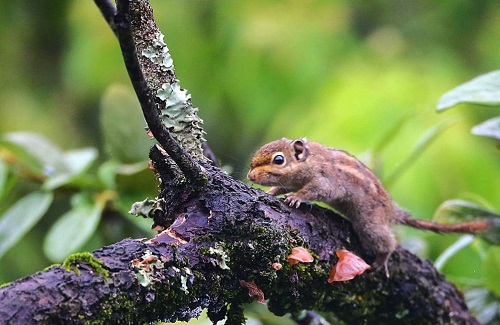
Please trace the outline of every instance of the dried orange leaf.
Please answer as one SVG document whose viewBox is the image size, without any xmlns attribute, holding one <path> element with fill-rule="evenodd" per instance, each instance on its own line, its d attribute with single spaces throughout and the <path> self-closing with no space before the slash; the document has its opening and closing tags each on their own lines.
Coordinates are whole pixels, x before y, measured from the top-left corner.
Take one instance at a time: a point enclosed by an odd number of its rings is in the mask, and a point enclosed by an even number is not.
<svg viewBox="0 0 500 325">
<path fill-rule="evenodd" d="M 274 262 L 272 265 L 272 268 L 276 270 L 280 270 L 282 268 L 282 264 L 278 262 Z"/>
<path fill-rule="evenodd" d="M 328 283 L 343 281 L 347 281 L 353 279 L 355 276 L 360 275 L 367 269 L 371 267 L 365 261 L 358 256 L 347 250 L 337 250 L 336 253 L 339 258 L 339 260 L 337 264 L 333 266 L 328 279 Z"/>
<path fill-rule="evenodd" d="M 249 282 L 243 281 L 245 280 L 240 280 L 240 285 L 247 288 L 249 292 L 249 296 L 256 300 L 257 302 L 262 304 L 266 304 L 263 291 L 257 287 L 257 286 L 254 281 Z"/>
<path fill-rule="evenodd" d="M 306 249 L 302 247 L 295 247 L 293 248 L 292 249 L 292 254 L 289 255 L 288 258 L 289 263 L 292 265 L 296 264 L 300 262 L 307 263 L 313 262 L 314 259 L 307 249 Z"/>
</svg>

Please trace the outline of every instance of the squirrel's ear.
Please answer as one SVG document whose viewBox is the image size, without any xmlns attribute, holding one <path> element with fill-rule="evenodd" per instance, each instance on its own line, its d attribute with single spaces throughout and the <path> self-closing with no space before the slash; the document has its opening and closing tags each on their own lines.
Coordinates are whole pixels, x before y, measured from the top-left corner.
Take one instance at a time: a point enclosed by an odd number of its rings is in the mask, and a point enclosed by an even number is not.
<svg viewBox="0 0 500 325">
<path fill-rule="evenodd" d="M 299 161 L 304 161 L 307 157 L 309 152 L 307 142 L 307 140 L 303 138 L 295 140 L 293 142 L 294 157 Z"/>
</svg>

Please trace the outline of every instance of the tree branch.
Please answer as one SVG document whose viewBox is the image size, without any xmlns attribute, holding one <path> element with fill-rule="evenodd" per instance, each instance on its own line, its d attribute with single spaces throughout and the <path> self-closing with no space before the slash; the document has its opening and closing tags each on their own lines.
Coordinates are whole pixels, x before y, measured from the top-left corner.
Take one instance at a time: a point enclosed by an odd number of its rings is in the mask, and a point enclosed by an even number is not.
<svg viewBox="0 0 500 325">
<path fill-rule="evenodd" d="M 117 32 L 116 27 L 114 21 L 114 17 L 116 14 L 116 8 L 114 4 L 109 0 L 94 0 L 94 1 L 96 5 L 99 9 L 104 18 L 116 36 Z"/>
<path fill-rule="evenodd" d="M 121 0 L 117 1 L 117 8 L 108 0 L 94 0 L 97 6 L 110 27 L 118 38 L 125 64 L 131 81 L 138 98 L 150 131 L 160 144 L 165 151 L 169 154 L 179 167 L 186 177 L 196 184 L 202 184 L 206 182 L 207 175 L 201 167 L 193 159 L 189 153 L 185 151 L 171 135 L 164 122 L 160 117 L 160 112 L 152 94 L 151 89 L 143 74 L 144 67 L 140 63 L 138 59 L 137 51 L 132 33 L 132 28 L 130 6 L 130 1 L 126 0 Z M 150 8 L 144 2 L 137 1 L 133 4 L 137 9 Z M 139 9 L 140 15 L 134 15 L 139 18 L 143 15 L 147 16 L 152 14 L 151 10 L 146 10 L 143 14 Z M 147 23 L 153 24 L 153 31 L 157 30 L 154 20 Z M 175 75 L 173 75 L 169 82 L 175 81 Z M 144 29 L 142 24 L 138 30 Z M 198 144 L 201 148 L 202 141 Z M 138 19 L 141 23 L 143 19 Z"/>
<path fill-rule="evenodd" d="M 138 60 L 137 53 L 131 30 L 129 0 L 119 0 L 117 3 L 117 13 L 114 20 L 122 53 L 128 73 L 142 108 L 148 126 L 154 136 L 160 144 L 176 163 L 188 179 L 195 183 L 200 184 L 205 183 L 208 176 L 198 163 L 197 164 L 187 152 L 182 149 L 178 142 L 173 139 L 166 127 L 159 117 L 159 112 L 154 101 L 149 87 L 143 75 L 141 66 Z"/>
<path fill-rule="evenodd" d="M 343 247 L 355 252 L 370 262 L 373 257 L 364 254 L 358 240 L 351 232 L 349 223 L 330 211 L 313 206 L 303 206 L 299 209 L 291 209 L 275 198 L 235 180 L 206 163 L 205 167 L 213 177 L 200 193 L 184 201 L 177 211 L 174 224 L 166 231 L 149 241 L 144 242 L 129 239 L 93 252 L 94 257 L 101 260 L 109 274 L 108 281 L 86 262 L 76 263 L 80 276 L 59 267 L 55 267 L 20 280 L 0 289 L 0 323 L 30 323 L 34 319 L 43 324 L 91 322 L 106 319 L 110 323 L 139 323 L 163 320 L 170 322 L 197 317 L 203 308 L 207 308 L 210 318 L 215 321 L 230 315 L 229 325 L 241 321 L 241 305 L 251 301 L 246 288 L 241 287 L 240 280 L 253 281 L 263 292 L 270 310 L 278 315 L 306 310 L 328 311 L 350 324 L 478 324 L 467 308 L 460 292 L 432 267 L 431 263 L 423 260 L 400 248 L 394 253 L 389 262 L 391 278 L 385 278 L 384 272 L 366 273 L 348 282 L 328 284 L 326 280 L 331 266 L 337 262 L 335 250 Z M 306 246 L 315 256 L 314 263 L 291 265 L 286 260 L 293 246 Z M 284 265 L 280 271 L 271 266 L 275 261 Z"/>
</svg>

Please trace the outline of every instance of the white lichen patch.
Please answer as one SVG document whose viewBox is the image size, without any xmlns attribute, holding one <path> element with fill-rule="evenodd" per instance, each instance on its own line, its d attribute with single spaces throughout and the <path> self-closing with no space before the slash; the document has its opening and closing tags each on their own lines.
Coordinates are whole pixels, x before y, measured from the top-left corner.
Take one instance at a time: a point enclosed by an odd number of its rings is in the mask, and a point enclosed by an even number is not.
<svg viewBox="0 0 500 325">
<path fill-rule="evenodd" d="M 215 264 L 218 265 L 221 269 L 225 270 L 229 270 L 230 269 L 228 265 L 227 264 L 230 260 L 229 256 L 227 254 L 222 248 L 221 246 L 216 246 L 215 248 L 211 247 L 209 249 L 209 255 L 210 255 L 215 258 L 211 261 Z"/>
<path fill-rule="evenodd" d="M 146 250 L 144 254 L 141 256 L 142 260 L 135 259 L 131 261 L 132 267 L 136 269 L 135 274 L 137 278 L 140 285 L 146 287 L 153 283 L 153 282 L 158 281 L 154 276 L 156 272 L 164 267 L 163 262 L 154 255 L 152 253 L 150 250 Z"/>
<path fill-rule="evenodd" d="M 205 159 L 202 153 L 201 144 L 206 140 L 203 138 L 204 132 L 202 128 L 203 120 L 197 115 L 198 109 L 192 106 L 191 100 L 191 96 L 186 89 L 181 88 L 178 78 L 162 84 L 160 89 L 156 89 L 156 97 L 163 101 L 165 105 L 161 105 L 161 116 L 162 122 L 187 151 L 201 159 Z M 159 31 L 155 36 L 150 45 L 142 51 L 142 55 L 150 60 L 163 72 L 171 76 L 175 76 L 173 61 L 168 48 L 164 40 L 164 35 Z"/>
<path fill-rule="evenodd" d="M 129 213 L 136 216 L 141 216 L 145 218 L 152 217 L 155 210 L 162 209 L 161 206 L 164 202 L 164 199 L 159 199 L 151 200 L 147 198 L 146 199 L 142 201 L 136 202 L 132 205 L 130 211 L 127 213 Z"/>
<path fill-rule="evenodd" d="M 142 51 L 143 56 L 149 59 L 163 70 L 165 71 L 170 69 L 173 70 L 173 60 L 170 55 L 169 50 L 166 44 L 163 39 L 164 39 L 164 35 L 160 32 L 158 32 L 153 40 L 153 43 Z"/>
</svg>

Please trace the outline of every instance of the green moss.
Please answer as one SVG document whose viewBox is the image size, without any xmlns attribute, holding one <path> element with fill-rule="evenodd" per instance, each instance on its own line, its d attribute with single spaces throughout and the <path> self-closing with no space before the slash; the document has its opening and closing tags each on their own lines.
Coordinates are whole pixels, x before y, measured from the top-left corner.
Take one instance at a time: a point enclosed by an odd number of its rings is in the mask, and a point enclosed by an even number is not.
<svg viewBox="0 0 500 325">
<path fill-rule="evenodd" d="M 74 271 L 79 277 L 80 271 L 77 266 L 79 263 L 83 262 L 90 265 L 95 270 L 97 274 L 99 274 L 103 276 L 106 281 L 109 277 L 109 272 L 103 268 L 104 263 L 100 260 L 95 258 L 91 253 L 87 252 L 77 253 L 71 255 L 63 262 L 62 267 L 68 271 Z"/>
<path fill-rule="evenodd" d="M 117 313 L 117 307 L 118 305 L 121 312 L 123 319 L 121 320 L 125 323 L 133 323 L 135 319 L 126 319 L 132 315 L 135 308 L 135 304 L 126 294 L 120 294 L 122 295 L 115 296 L 111 298 L 106 302 L 102 304 L 102 309 L 99 314 L 99 318 L 92 320 L 86 320 L 84 323 L 94 325 L 102 325 L 109 324 L 113 314 Z"/>
<path fill-rule="evenodd" d="M 245 319 L 243 308 L 241 304 L 233 303 L 231 303 L 230 307 L 227 313 L 227 318 L 225 324 L 232 325 L 241 324 L 245 324 L 246 322 L 246 317 Z"/>
<path fill-rule="evenodd" d="M 13 282 L 7 282 L 2 284 L 1 283 L 0 288 L 1 288 L 5 287 L 11 284 Z"/>
<path fill-rule="evenodd" d="M 50 265 L 45 268 L 42 270 L 43 272 L 47 271 L 52 268 L 55 267 L 61 266 L 61 265 L 60 263 L 56 263 L 51 265 Z"/>
</svg>

